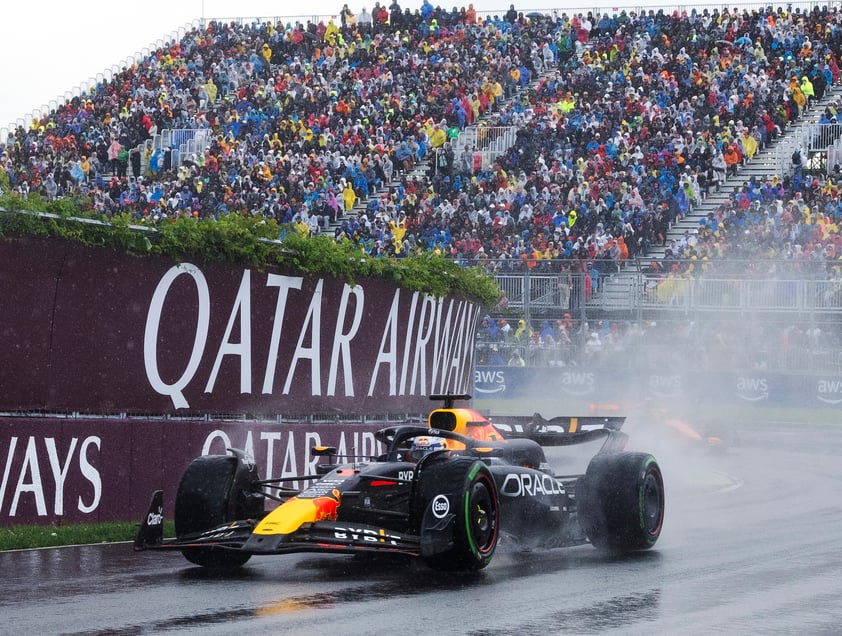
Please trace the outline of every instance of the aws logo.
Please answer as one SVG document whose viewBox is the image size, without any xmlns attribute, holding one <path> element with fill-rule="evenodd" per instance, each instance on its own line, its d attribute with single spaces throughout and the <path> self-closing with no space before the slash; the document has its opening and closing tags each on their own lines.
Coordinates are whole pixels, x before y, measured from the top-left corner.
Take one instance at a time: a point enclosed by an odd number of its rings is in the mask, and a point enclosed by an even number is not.
<svg viewBox="0 0 842 636">
<path fill-rule="evenodd" d="M 652 395 L 656 397 L 671 397 L 677 395 L 682 390 L 681 379 L 679 375 L 662 375 L 654 374 L 649 376 L 648 386 Z"/>
<path fill-rule="evenodd" d="M 817 384 L 817 399 L 824 403 L 834 405 L 842 403 L 842 380 L 819 380 Z"/>
<path fill-rule="evenodd" d="M 736 392 L 736 396 L 743 400 L 753 402 L 763 400 L 769 398 L 768 382 L 766 378 L 760 377 L 755 377 L 741 376 L 737 378 Z"/>
<path fill-rule="evenodd" d="M 575 395 L 586 395 L 594 392 L 595 386 L 595 381 L 594 374 L 589 372 L 576 372 L 568 371 L 561 374 L 560 382 L 561 390 L 568 394 Z"/>
<path fill-rule="evenodd" d="M 475 371 L 475 390 L 477 393 L 490 394 L 505 392 L 506 388 L 505 372 L 502 370 L 489 371 L 479 369 Z"/>
</svg>

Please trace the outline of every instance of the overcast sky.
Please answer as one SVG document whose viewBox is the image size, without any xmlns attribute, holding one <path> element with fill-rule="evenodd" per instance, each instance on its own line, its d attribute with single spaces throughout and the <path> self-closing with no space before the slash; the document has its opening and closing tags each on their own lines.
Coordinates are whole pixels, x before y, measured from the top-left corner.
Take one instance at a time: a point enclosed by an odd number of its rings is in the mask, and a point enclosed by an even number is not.
<svg viewBox="0 0 842 636">
<path fill-rule="evenodd" d="M 299 3 L 289 0 L 244 0 L 234 3 L 229 0 L 143 0 L 139 2 L 122 2 L 89 0 L 83 4 L 50 0 L 31 6 L 19 0 L 7 0 L 0 12 L 4 26 L 0 40 L 0 68 L 3 86 L 0 90 L 0 129 L 22 117 L 29 124 L 32 112 L 114 65 L 120 66 L 123 60 L 196 19 L 264 16 L 327 15 L 337 14 L 345 0 L 311 0 Z M 512 0 L 472 0 L 476 10 L 504 11 Z M 514 2 L 518 10 L 549 8 L 563 3 L 559 0 L 532 0 L 527 4 Z M 356 14 L 364 5 L 371 9 L 375 1 L 353 0 L 347 3 Z M 447 8 L 467 6 L 467 1 L 442 0 L 432 2 Z M 400 7 L 414 10 L 420 7 L 422 0 L 399 0 Z M 305 12 L 296 6 L 307 6 Z"/>
</svg>

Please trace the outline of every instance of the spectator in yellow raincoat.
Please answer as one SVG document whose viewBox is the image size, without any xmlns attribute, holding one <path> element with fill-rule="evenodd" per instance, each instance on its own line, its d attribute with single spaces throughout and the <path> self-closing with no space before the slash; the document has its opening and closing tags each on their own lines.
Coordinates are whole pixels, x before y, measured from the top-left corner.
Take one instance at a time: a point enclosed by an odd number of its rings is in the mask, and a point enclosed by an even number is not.
<svg viewBox="0 0 842 636">
<path fill-rule="evenodd" d="M 515 332 L 514 336 L 516 340 L 523 342 L 528 342 L 531 337 L 533 333 L 532 327 L 528 325 L 525 320 L 522 319 L 518 321 L 518 326 Z"/>
<path fill-rule="evenodd" d="M 480 113 L 481 105 L 478 97 L 475 92 L 471 97 L 470 102 L 473 116 L 473 120 L 479 119 Z"/>
<path fill-rule="evenodd" d="M 406 225 L 405 216 L 402 212 L 399 218 L 390 220 L 390 228 L 393 235 L 393 242 L 396 254 L 400 253 L 403 247 L 403 240 L 407 230 Z"/>
<path fill-rule="evenodd" d="M 334 19 L 330 19 L 325 31 L 324 36 L 324 40 L 327 42 L 335 42 L 336 38 L 339 34 L 339 28 L 333 20 Z M 344 6 L 347 7 L 347 5 Z"/>
<path fill-rule="evenodd" d="M 86 182 L 90 175 L 91 165 L 89 160 L 86 155 L 81 155 L 80 166 L 84 175 Z"/>
<path fill-rule="evenodd" d="M 311 232 L 309 224 L 300 216 L 296 215 L 297 220 L 294 223 L 294 227 L 297 232 L 304 236 L 309 236 Z"/>
<path fill-rule="evenodd" d="M 504 90 L 502 85 L 499 80 L 494 80 L 491 86 L 491 94 L 495 103 L 503 97 Z"/>
<path fill-rule="evenodd" d="M 348 213 L 351 211 L 356 201 L 356 194 L 352 186 L 351 182 L 347 182 L 342 192 L 343 201 L 344 201 L 345 212 Z"/>
<path fill-rule="evenodd" d="M 803 112 L 807 104 L 807 99 L 800 87 L 796 84 L 792 89 L 792 94 L 793 100 L 797 104 L 799 108 L 799 112 Z"/>
<path fill-rule="evenodd" d="M 756 138 L 746 128 L 742 132 L 741 142 L 742 144 L 744 156 L 748 159 L 753 158 L 757 151 L 758 147 L 758 143 Z"/>
<path fill-rule="evenodd" d="M 565 96 L 557 104 L 557 108 L 559 108 L 562 113 L 566 114 L 572 111 L 575 107 L 575 101 L 572 92 L 568 91 Z"/>
<path fill-rule="evenodd" d="M 445 128 L 438 124 L 433 125 L 428 121 L 426 128 L 430 146 L 434 149 L 443 146 L 447 139 L 447 134 Z"/>
<path fill-rule="evenodd" d="M 669 272 L 665 280 L 659 283 L 657 290 L 657 299 L 659 304 L 672 304 L 681 303 L 684 296 L 687 290 L 687 281 L 682 278 L 675 265 L 673 271 Z"/>
<path fill-rule="evenodd" d="M 808 107 L 811 105 L 815 97 L 813 85 L 807 76 L 802 76 L 801 80 L 800 89 L 806 98 Z"/>
<path fill-rule="evenodd" d="M 218 89 L 212 78 L 209 78 L 207 82 L 204 86 L 206 94 L 207 94 L 209 103 L 213 104 L 217 98 L 218 93 Z"/>
</svg>

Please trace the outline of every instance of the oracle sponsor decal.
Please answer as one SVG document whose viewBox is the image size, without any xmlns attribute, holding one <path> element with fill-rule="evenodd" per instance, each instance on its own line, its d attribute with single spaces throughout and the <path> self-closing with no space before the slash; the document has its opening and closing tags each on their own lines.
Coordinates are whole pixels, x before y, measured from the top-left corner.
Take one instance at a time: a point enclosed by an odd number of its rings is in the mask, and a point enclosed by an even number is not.
<svg viewBox="0 0 842 636">
<path fill-rule="evenodd" d="M 565 489 L 561 480 L 550 475 L 531 472 L 519 472 L 507 474 L 500 489 L 501 495 L 509 497 L 534 497 L 540 495 L 565 495 Z"/>
</svg>

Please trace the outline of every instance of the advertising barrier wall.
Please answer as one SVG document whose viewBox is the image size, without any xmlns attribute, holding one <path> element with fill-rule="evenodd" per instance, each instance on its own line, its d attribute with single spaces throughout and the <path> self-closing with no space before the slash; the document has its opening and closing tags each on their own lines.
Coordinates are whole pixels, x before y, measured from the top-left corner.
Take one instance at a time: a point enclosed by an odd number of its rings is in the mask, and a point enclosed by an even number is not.
<svg viewBox="0 0 842 636">
<path fill-rule="evenodd" d="M 480 307 L 466 300 L 430 297 L 379 279 L 357 280 L 355 285 L 331 277 L 303 277 L 291 272 L 252 269 L 217 263 L 177 264 L 162 258 L 136 258 L 118 252 L 54 240 L 27 238 L 0 241 L 0 411 L 167 414 L 241 413 L 299 415 L 315 413 L 386 414 L 424 411 L 429 393 L 468 393 L 471 387 L 475 332 Z"/>
<path fill-rule="evenodd" d="M 838 408 L 842 401 L 842 376 L 826 375 L 792 375 L 759 371 L 751 373 L 736 373 L 705 371 L 688 371 L 656 373 L 632 372 L 627 369 L 586 368 L 582 367 L 548 368 L 500 367 L 484 366 L 475 370 L 474 398 L 527 399 L 557 394 L 560 405 L 568 409 L 588 404 L 650 399 L 658 400 L 681 399 L 689 403 L 704 402 L 728 406 L 750 403 L 775 407 L 808 408 Z"/>
<path fill-rule="evenodd" d="M 165 493 L 165 515 L 171 518 L 179 479 L 193 457 L 205 454 L 225 454 L 228 447 L 241 448 L 254 459 L 263 478 L 274 478 L 313 475 L 317 462 L 326 462 L 327 458 L 313 457 L 309 450 L 316 445 L 335 446 L 339 456 L 349 459 L 374 457 L 384 450 L 373 434 L 387 423 L 333 424 L 254 422 L 229 422 L 0 417 L 0 525 L 84 523 L 139 520 L 146 511 L 152 491 L 163 488 Z M 306 487 L 307 481 L 285 482 L 287 487 Z"/>
</svg>

